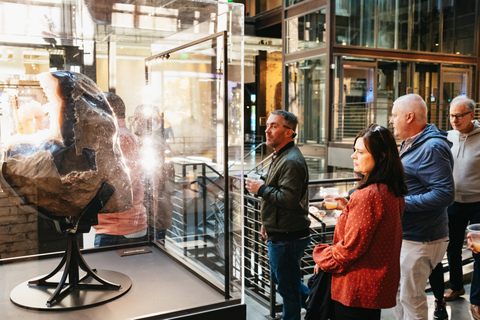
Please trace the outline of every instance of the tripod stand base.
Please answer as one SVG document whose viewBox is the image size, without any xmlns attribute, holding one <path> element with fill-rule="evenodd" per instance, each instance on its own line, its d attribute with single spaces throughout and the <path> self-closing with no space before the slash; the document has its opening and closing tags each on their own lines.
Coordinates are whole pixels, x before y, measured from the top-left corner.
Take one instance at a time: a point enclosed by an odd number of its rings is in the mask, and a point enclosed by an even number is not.
<svg viewBox="0 0 480 320">
<path fill-rule="evenodd" d="M 131 279 L 124 274 L 115 271 L 105 270 L 97 270 L 97 274 L 102 278 L 122 286 L 119 290 L 103 290 L 85 289 L 77 288 L 63 298 L 60 302 L 56 303 L 49 307 L 45 304 L 55 290 L 55 288 L 51 288 L 39 286 L 29 286 L 27 281 L 23 282 L 12 290 L 10 295 L 10 299 L 15 305 L 29 309 L 40 310 L 68 310 L 81 309 L 96 306 L 110 301 L 120 297 L 129 291 L 132 285 Z M 97 283 L 90 277 L 82 282 L 84 283 Z M 61 274 L 58 274 L 50 279 L 54 281 L 59 281 Z"/>
</svg>

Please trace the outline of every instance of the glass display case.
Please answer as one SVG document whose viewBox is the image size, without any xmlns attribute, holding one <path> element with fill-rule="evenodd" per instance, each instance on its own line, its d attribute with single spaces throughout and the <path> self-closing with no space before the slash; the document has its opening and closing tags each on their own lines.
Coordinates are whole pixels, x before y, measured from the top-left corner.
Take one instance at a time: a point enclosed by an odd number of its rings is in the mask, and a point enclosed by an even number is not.
<svg viewBox="0 0 480 320">
<path fill-rule="evenodd" d="M 243 5 L 213 1 L 138 1 L 49 0 L 45 1 L 0 1 L 0 111 L 1 170 L 0 179 L 0 282 L 3 287 L 0 304 L 8 318 L 30 317 L 44 319 L 65 315 L 51 310 L 68 312 L 71 319 L 90 317 L 109 319 L 190 317 L 199 312 L 210 312 L 213 319 L 231 318 L 245 319 L 243 272 L 243 140 Z"/>
</svg>

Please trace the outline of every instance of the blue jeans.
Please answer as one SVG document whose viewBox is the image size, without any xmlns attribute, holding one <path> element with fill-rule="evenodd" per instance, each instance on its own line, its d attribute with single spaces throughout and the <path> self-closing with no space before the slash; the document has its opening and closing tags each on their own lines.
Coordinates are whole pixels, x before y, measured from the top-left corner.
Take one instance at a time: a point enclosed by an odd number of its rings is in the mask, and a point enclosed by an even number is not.
<svg viewBox="0 0 480 320">
<path fill-rule="evenodd" d="M 468 203 L 453 202 L 455 203 L 448 208 L 449 226 L 449 233 L 450 241 L 447 250 L 447 255 L 449 264 L 451 289 L 455 291 L 460 291 L 463 287 L 462 257 L 461 253 L 465 237 L 465 231 L 468 224 L 480 223 L 480 202 Z M 476 254 L 472 253 L 474 260 L 474 268 L 471 289 L 470 300 L 472 304 L 479 306 L 480 304 L 480 272 L 479 268 L 480 264 L 480 254 Z"/>
<path fill-rule="evenodd" d="M 277 242 L 267 241 L 268 253 L 270 267 L 271 281 L 278 285 L 277 290 L 283 299 L 283 320 L 300 320 L 302 304 L 308 296 L 310 292 L 309 288 L 301 282 L 301 275 L 300 262 L 306 248 L 310 242 L 310 237 L 291 241 L 283 241 Z"/>
<path fill-rule="evenodd" d="M 126 238 L 125 236 L 121 235 L 96 234 L 95 236 L 94 245 L 96 247 L 111 246 L 109 245 L 127 244 L 137 242 L 147 241 L 147 235 L 143 236 L 144 237 L 132 238 Z"/>
</svg>

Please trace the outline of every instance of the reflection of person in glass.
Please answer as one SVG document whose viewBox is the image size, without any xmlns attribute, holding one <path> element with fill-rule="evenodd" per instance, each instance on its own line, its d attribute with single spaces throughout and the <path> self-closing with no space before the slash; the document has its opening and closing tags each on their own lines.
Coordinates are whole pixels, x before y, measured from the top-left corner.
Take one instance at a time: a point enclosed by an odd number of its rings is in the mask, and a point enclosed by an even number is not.
<svg viewBox="0 0 480 320">
<path fill-rule="evenodd" d="M 115 94 L 111 93 L 105 93 L 106 97 L 117 117 L 119 129 L 119 136 L 120 144 L 125 161 L 130 173 L 132 183 L 133 199 L 132 208 L 124 212 L 103 214 L 98 214 L 98 225 L 93 227 L 96 230 L 95 241 L 95 247 L 129 243 L 147 240 L 147 222 L 146 209 L 143 203 L 144 199 L 143 172 L 140 164 L 138 160 L 139 156 L 138 147 L 133 135 L 126 127 L 125 118 L 125 105 L 121 98 Z"/>
<path fill-rule="evenodd" d="M 335 319 L 381 319 L 381 309 L 394 307 L 400 278 L 400 254 L 402 243 L 402 233 L 401 220 L 405 206 L 404 196 L 407 192 L 402 164 L 399 157 L 395 140 L 392 133 L 384 127 L 373 125 L 357 134 L 354 144 L 354 152 L 352 156 L 355 172 L 361 174 L 362 179 L 348 202 L 342 197 L 337 197 L 338 208 L 343 210 L 338 219 L 335 229 L 333 245 L 323 244 L 317 245 L 313 253 L 313 257 L 316 264 L 316 273 L 319 267 L 326 272 L 332 273 L 331 296 L 334 301 Z"/>
<path fill-rule="evenodd" d="M 165 154 L 170 153 L 170 147 L 166 141 L 163 118 L 156 106 L 145 104 L 141 104 L 135 109 L 134 120 L 132 124 L 134 133 L 138 138 L 140 146 L 141 161 L 145 170 L 150 173 L 152 184 L 152 196 L 151 201 L 154 217 L 155 239 L 163 244 L 167 230 L 172 226 L 172 220 L 173 206 L 172 197 L 174 190 L 174 168 L 172 163 L 165 160 Z"/>
</svg>

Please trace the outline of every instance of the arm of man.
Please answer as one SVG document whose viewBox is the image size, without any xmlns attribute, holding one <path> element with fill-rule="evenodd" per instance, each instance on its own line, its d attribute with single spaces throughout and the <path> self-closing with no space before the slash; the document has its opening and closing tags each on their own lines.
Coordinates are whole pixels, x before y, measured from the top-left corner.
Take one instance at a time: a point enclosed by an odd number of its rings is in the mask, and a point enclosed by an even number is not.
<svg viewBox="0 0 480 320">
<path fill-rule="evenodd" d="M 453 165 L 450 150 L 449 148 L 441 144 L 433 143 L 431 148 L 424 153 L 416 173 L 416 177 L 421 183 L 426 192 L 416 193 L 415 190 L 409 190 L 415 194 L 405 196 L 406 210 L 412 212 L 431 211 L 433 208 L 446 207 L 452 204 L 454 200 L 454 192 L 455 190 L 452 169 Z"/>
</svg>

